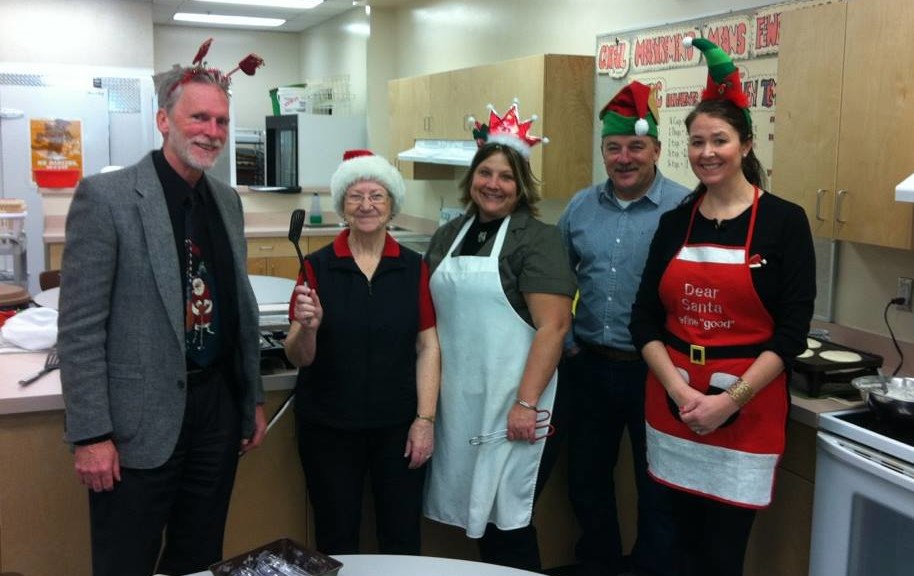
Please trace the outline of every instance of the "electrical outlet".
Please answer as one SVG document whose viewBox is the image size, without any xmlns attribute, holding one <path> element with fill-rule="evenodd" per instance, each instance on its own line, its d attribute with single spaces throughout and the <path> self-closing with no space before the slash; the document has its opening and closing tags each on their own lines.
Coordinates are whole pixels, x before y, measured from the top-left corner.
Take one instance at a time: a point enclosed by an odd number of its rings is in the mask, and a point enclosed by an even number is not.
<svg viewBox="0 0 914 576">
<path fill-rule="evenodd" d="M 896 297 L 905 299 L 903 304 L 896 304 L 896 309 L 898 310 L 910 312 L 912 311 L 912 289 L 914 289 L 914 281 L 912 278 L 902 277 L 898 277 L 897 282 L 897 286 Z"/>
</svg>

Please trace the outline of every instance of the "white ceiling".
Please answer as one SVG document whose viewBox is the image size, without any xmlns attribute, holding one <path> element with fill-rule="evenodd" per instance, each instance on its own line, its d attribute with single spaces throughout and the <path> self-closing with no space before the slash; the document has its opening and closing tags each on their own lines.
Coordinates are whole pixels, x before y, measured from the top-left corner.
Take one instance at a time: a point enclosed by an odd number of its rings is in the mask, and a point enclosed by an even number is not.
<svg viewBox="0 0 914 576">
<path fill-rule="evenodd" d="M 210 25 L 195 23 L 183 23 L 172 20 L 172 16 L 177 12 L 208 13 L 224 15 L 253 16 L 285 19 L 283 26 L 270 28 L 242 27 L 248 29 L 287 32 L 299 32 L 355 8 L 352 0 L 326 0 L 315 8 L 308 10 L 295 10 L 280 8 L 269 8 L 187 0 L 143 0 L 152 4 L 152 15 L 154 24 L 184 25 L 197 27 L 242 28 L 217 25 Z M 378 3 L 386 6 L 406 4 L 408 0 L 382 0 Z M 365 0 L 359 0 L 359 6 L 365 5 Z"/>
</svg>

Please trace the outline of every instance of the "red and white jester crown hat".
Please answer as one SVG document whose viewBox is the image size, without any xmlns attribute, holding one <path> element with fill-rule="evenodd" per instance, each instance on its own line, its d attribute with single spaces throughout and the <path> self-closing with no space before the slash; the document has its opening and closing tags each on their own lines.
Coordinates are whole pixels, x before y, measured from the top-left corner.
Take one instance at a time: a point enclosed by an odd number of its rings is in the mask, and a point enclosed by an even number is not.
<svg viewBox="0 0 914 576">
<path fill-rule="evenodd" d="M 496 143 L 511 147 L 516 150 L 525 158 L 529 159 L 531 148 L 541 142 L 545 144 L 549 142 L 548 138 L 536 136 L 528 133 L 533 123 L 539 118 L 535 114 L 529 119 L 522 122 L 519 120 L 518 105 L 519 101 L 516 97 L 504 116 L 499 116 L 492 104 L 488 104 L 487 108 L 490 112 L 488 125 L 479 122 L 474 117 L 470 117 L 468 121 L 474 123 L 473 135 L 479 147 L 489 143 Z"/>
</svg>

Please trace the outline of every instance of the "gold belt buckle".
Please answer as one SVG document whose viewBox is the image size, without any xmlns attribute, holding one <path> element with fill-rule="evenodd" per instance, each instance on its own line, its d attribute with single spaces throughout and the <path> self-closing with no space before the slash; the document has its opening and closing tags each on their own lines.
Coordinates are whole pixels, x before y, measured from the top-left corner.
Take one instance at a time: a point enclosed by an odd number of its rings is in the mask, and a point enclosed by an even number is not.
<svg viewBox="0 0 914 576">
<path fill-rule="evenodd" d="M 703 346 L 691 344 L 689 351 L 690 362 L 694 364 L 701 365 L 705 365 L 705 347 Z"/>
</svg>

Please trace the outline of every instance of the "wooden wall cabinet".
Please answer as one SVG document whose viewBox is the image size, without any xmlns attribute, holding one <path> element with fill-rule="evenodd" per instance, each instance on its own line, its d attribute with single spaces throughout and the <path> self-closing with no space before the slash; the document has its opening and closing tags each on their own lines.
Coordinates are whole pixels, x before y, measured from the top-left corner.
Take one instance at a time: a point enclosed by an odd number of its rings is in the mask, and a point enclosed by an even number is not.
<svg viewBox="0 0 914 576">
<path fill-rule="evenodd" d="M 514 99 L 518 97 L 520 114 L 523 120 L 535 114 L 539 117 L 531 132 L 550 139 L 550 144 L 534 147 L 531 157 L 532 170 L 542 181 L 543 197 L 565 199 L 591 183 L 594 115 L 594 57 L 546 54 L 521 58 L 494 64 L 429 75 L 392 80 L 389 84 L 389 95 L 391 126 L 391 157 L 414 146 L 417 139 L 473 140 L 470 116 L 488 124 L 487 104 L 491 104 L 503 115 Z M 457 173 L 453 167 L 421 163 L 397 162 L 406 179 L 454 179 Z"/>
<path fill-rule="evenodd" d="M 914 170 L 914 107 L 910 98 L 914 91 L 914 52 L 910 44 L 910 31 L 914 23 L 914 3 L 891 0 L 870 0 L 866 2 L 831 3 L 782 13 L 778 69 L 777 123 L 773 165 L 774 192 L 805 207 L 814 235 L 906 250 L 914 248 L 914 205 L 894 200 L 894 187 Z"/>
</svg>

